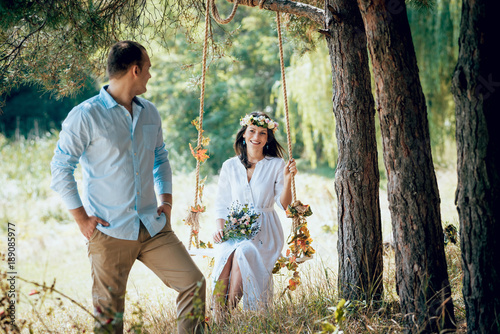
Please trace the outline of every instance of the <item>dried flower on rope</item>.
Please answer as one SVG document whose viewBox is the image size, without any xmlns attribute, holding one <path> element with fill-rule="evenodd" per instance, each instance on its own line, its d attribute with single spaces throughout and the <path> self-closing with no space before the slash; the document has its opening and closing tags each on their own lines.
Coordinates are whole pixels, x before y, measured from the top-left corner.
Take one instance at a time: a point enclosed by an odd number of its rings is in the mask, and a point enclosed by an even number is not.
<svg viewBox="0 0 500 334">
<path fill-rule="evenodd" d="M 194 158 L 202 163 L 206 161 L 209 157 L 206 153 L 207 151 L 207 149 L 203 149 L 197 148 L 196 151 L 196 153 L 192 146 L 190 142 L 189 145 L 192 154 Z"/>
<path fill-rule="evenodd" d="M 198 212 L 204 212 L 206 211 L 206 207 L 204 206 L 202 206 L 198 204 L 195 206 L 191 206 L 190 208 L 191 212 L 195 213 Z"/>
<path fill-rule="evenodd" d="M 311 258 L 315 251 L 311 245 L 313 240 L 310 236 L 305 217 L 312 215 L 312 211 L 309 205 L 303 205 L 300 201 L 296 201 L 291 205 L 289 205 L 286 211 L 287 217 L 296 220 L 295 226 L 297 226 L 293 237 L 288 241 L 289 249 L 287 249 L 286 256 L 278 259 L 273 270 L 273 274 L 278 273 L 280 269 L 286 267 L 288 270 L 293 272 L 292 276 L 289 280 L 288 290 L 294 291 L 301 283 L 297 265 L 307 259 Z"/>
<path fill-rule="evenodd" d="M 204 242 L 200 240 L 200 248 L 205 249 L 213 249 L 213 244 L 210 242 L 204 243 Z"/>
<path fill-rule="evenodd" d="M 191 206 L 188 212 L 188 216 L 184 220 L 186 225 L 191 226 L 190 241 L 188 247 L 189 249 L 193 245 L 197 248 L 199 248 L 201 244 L 206 245 L 203 241 L 199 240 L 199 230 L 200 228 L 199 215 L 206 211 L 205 207 L 198 203 L 198 199 L 201 204 L 202 202 L 205 178 L 199 182 L 199 166 L 209 158 L 206 147 L 211 140 L 207 137 L 203 137 L 204 130 L 201 127 L 199 117 L 190 123 L 195 126 L 199 134 L 197 148 L 192 147 L 191 142 L 189 145 L 193 157 L 197 160 L 196 177 L 196 191 L 195 202 L 193 206 Z"/>
</svg>

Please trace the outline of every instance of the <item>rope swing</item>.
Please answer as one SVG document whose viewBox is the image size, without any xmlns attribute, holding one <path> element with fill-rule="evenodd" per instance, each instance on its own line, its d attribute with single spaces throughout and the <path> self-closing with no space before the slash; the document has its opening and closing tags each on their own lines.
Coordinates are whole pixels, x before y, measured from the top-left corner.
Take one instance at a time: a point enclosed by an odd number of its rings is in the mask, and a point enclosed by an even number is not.
<svg viewBox="0 0 500 334">
<path fill-rule="evenodd" d="M 204 180 L 200 182 L 200 166 L 208 157 L 204 148 L 208 145 L 210 139 L 203 137 L 203 121 L 204 107 L 205 85 L 208 38 L 210 23 L 210 10 L 215 21 L 221 24 L 227 24 L 234 18 L 238 5 L 238 0 L 235 0 L 231 14 L 225 19 L 221 19 L 214 0 L 207 0 L 205 18 L 205 36 L 203 48 L 202 73 L 199 119 L 192 122 L 196 127 L 198 131 L 197 145 L 195 149 L 190 146 L 192 154 L 197 159 L 194 206 L 190 206 L 190 211 L 185 221 L 191 228 L 188 250 L 193 243 L 197 249 L 207 247 L 198 238 L 200 229 L 199 216 L 206 208 L 201 206 Z M 300 283 L 300 277 L 297 269 L 299 264 L 311 258 L 315 251 L 311 246 L 312 241 L 307 226 L 306 218 L 312 214 L 310 206 L 302 204 L 296 197 L 295 177 L 292 173 L 291 186 L 292 202 L 286 210 L 287 217 L 292 219 L 292 230 L 287 242 L 289 247 L 285 256 L 279 258 L 272 272 L 276 273 L 284 267 L 293 272 L 287 288 L 293 292 Z M 285 71 L 281 28 L 280 13 L 276 11 L 276 18 L 279 46 L 279 53 L 281 72 L 281 77 L 283 85 L 283 98 L 285 110 L 287 144 L 289 160 L 293 157 L 291 140 L 289 114 L 285 75 Z M 264 0 L 259 0 L 259 8 L 263 10 Z M 207 246 L 211 248 L 209 242 Z"/>
<path fill-rule="evenodd" d="M 299 264 L 311 258 L 315 251 L 311 246 L 312 240 L 307 225 L 306 217 L 312 215 L 312 211 L 309 205 L 302 204 L 296 197 L 295 176 L 292 174 L 291 184 L 292 202 L 288 207 L 286 211 L 287 217 L 292 219 L 292 227 L 291 234 L 288 241 L 289 248 L 285 257 L 280 257 L 277 262 L 272 273 L 277 273 L 280 269 L 284 267 L 293 272 L 292 277 L 289 281 L 287 288 L 292 291 L 301 283 L 299 274 L 297 270 Z M 281 27 L 280 12 L 276 12 L 276 21 L 278 34 L 281 74 L 283 89 L 283 97 L 285 112 L 287 143 L 289 160 L 293 157 L 292 151 L 288 103 L 286 85 Z M 262 8 L 264 1 L 260 1 L 259 7 Z"/>
<path fill-rule="evenodd" d="M 205 18 L 205 35 L 203 49 L 202 72 L 202 77 L 200 99 L 199 117 L 197 121 L 195 119 L 192 123 L 197 128 L 198 132 L 197 145 L 194 151 L 190 144 L 191 152 L 197 161 L 195 175 L 196 173 L 194 205 L 190 209 L 188 215 L 185 220 L 185 223 L 190 226 L 190 237 L 188 245 L 188 250 L 190 250 L 194 240 L 195 248 L 200 249 L 199 230 L 200 232 L 199 215 L 205 211 L 205 207 L 203 207 L 198 203 L 202 203 L 203 187 L 203 182 L 200 183 L 200 167 L 201 163 L 208 159 L 207 150 L 203 148 L 208 145 L 209 139 L 203 137 L 203 126 L 204 104 L 205 89 L 206 67 L 206 63 L 208 44 L 208 35 L 210 23 L 209 8 L 210 0 L 207 0 Z"/>
<path fill-rule="evenodd" d="M 196 175 L 194 205 L 190 207 L 188 215 L 184 220 L 186 225 L 190 226 L 190 236 L 187 250 L 191 250 L 193 243 L 197 249 L 201 248 L 212 248 L 210 241 L 206 244 L 199 240 L 200 225 L 199 220 L 200 213 L 205 212 L 205 207 L 201 206 L 202 200 L 203 190 L 205 178 L 200 183 L 200 165 L 210 157 L 206 154 L 207 150 L 203 148 L 209 144 L 209 138 L 203 137 L 203 126 L 204 104 L 205 88 L 206 68 L 209 30 L 210 24 L 210 10 L 211 8 L 214 20 L 221 24 L 227 24 L 234 18 L 238 5 L 238 0 L 235 1 L 232 11 L 228 18 L 224 19 L 221 18 L 215 4 L 215 0 L 206 0 L 205 25 L 205 34 L 203 48 L 202 71 L 202 77 L 200 99 L 199 119 L 192 122 L 198 131 L 198 136 L 197 145 L 194 149 L 190 146 L 192 154 L 197 161 L 195 175 Z"/>
</svg>

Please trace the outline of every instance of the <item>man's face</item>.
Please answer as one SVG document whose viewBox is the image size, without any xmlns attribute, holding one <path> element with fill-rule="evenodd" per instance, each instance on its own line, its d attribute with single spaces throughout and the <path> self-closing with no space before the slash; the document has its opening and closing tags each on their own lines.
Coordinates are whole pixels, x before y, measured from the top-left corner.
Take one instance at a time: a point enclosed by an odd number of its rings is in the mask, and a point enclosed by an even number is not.
<svg viewBox="0 0 500 334">
<path fill-rule="evenodd" d="M 146 92 L 147 91 L 147 87 L 146 87 L 148 82 L 151 77 L 150 71 L 151 65 L 150 59 L 146 52 L 144 50 L 143 54 L 144 62 L 142 68 L 143 69 L 138 68 L 137 83 L 136 87 L 137 91 L 136 95 L 140 95 Z"/>
</svg>

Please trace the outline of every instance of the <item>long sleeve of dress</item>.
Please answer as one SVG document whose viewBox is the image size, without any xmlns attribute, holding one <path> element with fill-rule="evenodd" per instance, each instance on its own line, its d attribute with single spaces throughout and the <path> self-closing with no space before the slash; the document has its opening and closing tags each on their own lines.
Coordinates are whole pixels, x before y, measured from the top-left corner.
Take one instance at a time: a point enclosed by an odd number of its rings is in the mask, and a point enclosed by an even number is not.
<svg viewBox="0 0 500 334">
<path fill-rule="evenodd" d="M 281 195 L 284 189 L 284 181 L 283 170 L 285 166 L 285 163 L 282 159 L 281 162 L 280 166 L 276 171 L 277 176 L 276 174 L 274 189 L 275 197 L 274 196 L 275 202 L 279 208 L 285 210 L 287 209 L 283 207 L 281 203 Z"/>
<path fill-rule="evenodd" d="M 227 219 L 229 212 L 229 208 L 231 204 L 231 185 L 230 181 L 228 164 L 224 163 L 219 174 L 218 186 L 215 204 L 216 219 Z"/>
</svg>

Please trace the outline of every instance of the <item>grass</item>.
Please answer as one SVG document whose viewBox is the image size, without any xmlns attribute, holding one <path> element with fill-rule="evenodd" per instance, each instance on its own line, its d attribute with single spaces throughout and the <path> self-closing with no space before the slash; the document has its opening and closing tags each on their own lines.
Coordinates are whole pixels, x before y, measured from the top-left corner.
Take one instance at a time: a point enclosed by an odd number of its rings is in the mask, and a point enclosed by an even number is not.
<svg viewBox="0 0 500 334">
<path fill-rule="evenodd" d="M 6 229 L 8 221 L 16 225 L 16 270 L 20 278 L 43 286 L 17 279 L 16 290 L 19 298 L 16 307 L 18 325 L 23 327 L 22 332 L 45 333 L 73 333 L 92 332 L 93 318 L 86 310 L 91 310 L 91 290 L 90 268 L 84 239 L 57 195 L 49 189 L 50 179 L 49 165 L 56 142 L 55 135 L 48 135 L 40 140 L 12 142 L 0 137 L 0 253 L 6 251 Z M 269 309 L 258 313 L 235 310 L 229 322 L 219 326 L 214 322 L 211 310 L 207 312 L 210 333 L 315 333 L 328 329 L 327 323 L 334 324 L 334 309 L 339 302 L 336 286 L 337 269 L 337 206 L 332 175 L 303 173 L 296 178 L 297 196 L 305 203 L 311 204 L 314 214 L 307 220 L 317 253 L 314 259 L 301 265 L 299 269 L 303 283 L 295 292 L 281 294 L 287 284 L 287 276 L 275 275 L 275 302 Z M 141 263 L 137 261 L 129 277 L 125 319 L 125 328 L 134 328 L 136 332 L 151 333 L 175 333 L 175 292 L 163 286 L 160 280 Z M 345 333 L 397 333 L 401 332 L 398 298 L 395 290 L 394 255 L 390 250 L 384 255 L 384 301 L 376 306 L 353 302 L 344 307 L 345 317 L 342 327 Z M 175 174 L 174 182 L 173 228 L 180 239 L 187 243 L 190 231 L 183 221 L 194 195 L 194 174 Z M 456 172 L 450 168 L 437 170 L 443 222 L 459 224 L 454 202 L 454 191 L 456 187 Z M 460 250 L 457 246 L 449 245 L 446 252 L 457 320 L 464 322 L 465 314 L 461 292 Z M 207 242 L 215 229 L 212 193 L 215 195 L 217 176 L 207 179 L 204 198 L 207 212 L 203 214 L 200 239 Z M 381 187 L 380 198 L 384 240 L 390 236 L 391 229 L 386 190 Z M 207 278 L 211 272 L 211 260 L 196 256 L 195 260 Z M 290 221 L 279 211 L 286 235 L 290 230 Z M 74 300 L 76 304 L 51 289 L 52 285 L 58 291 Z M 38 293 L 29 295 L 34 288 Z M 2 272 L 6 263 L 2 260 Z"/>
</svg>

